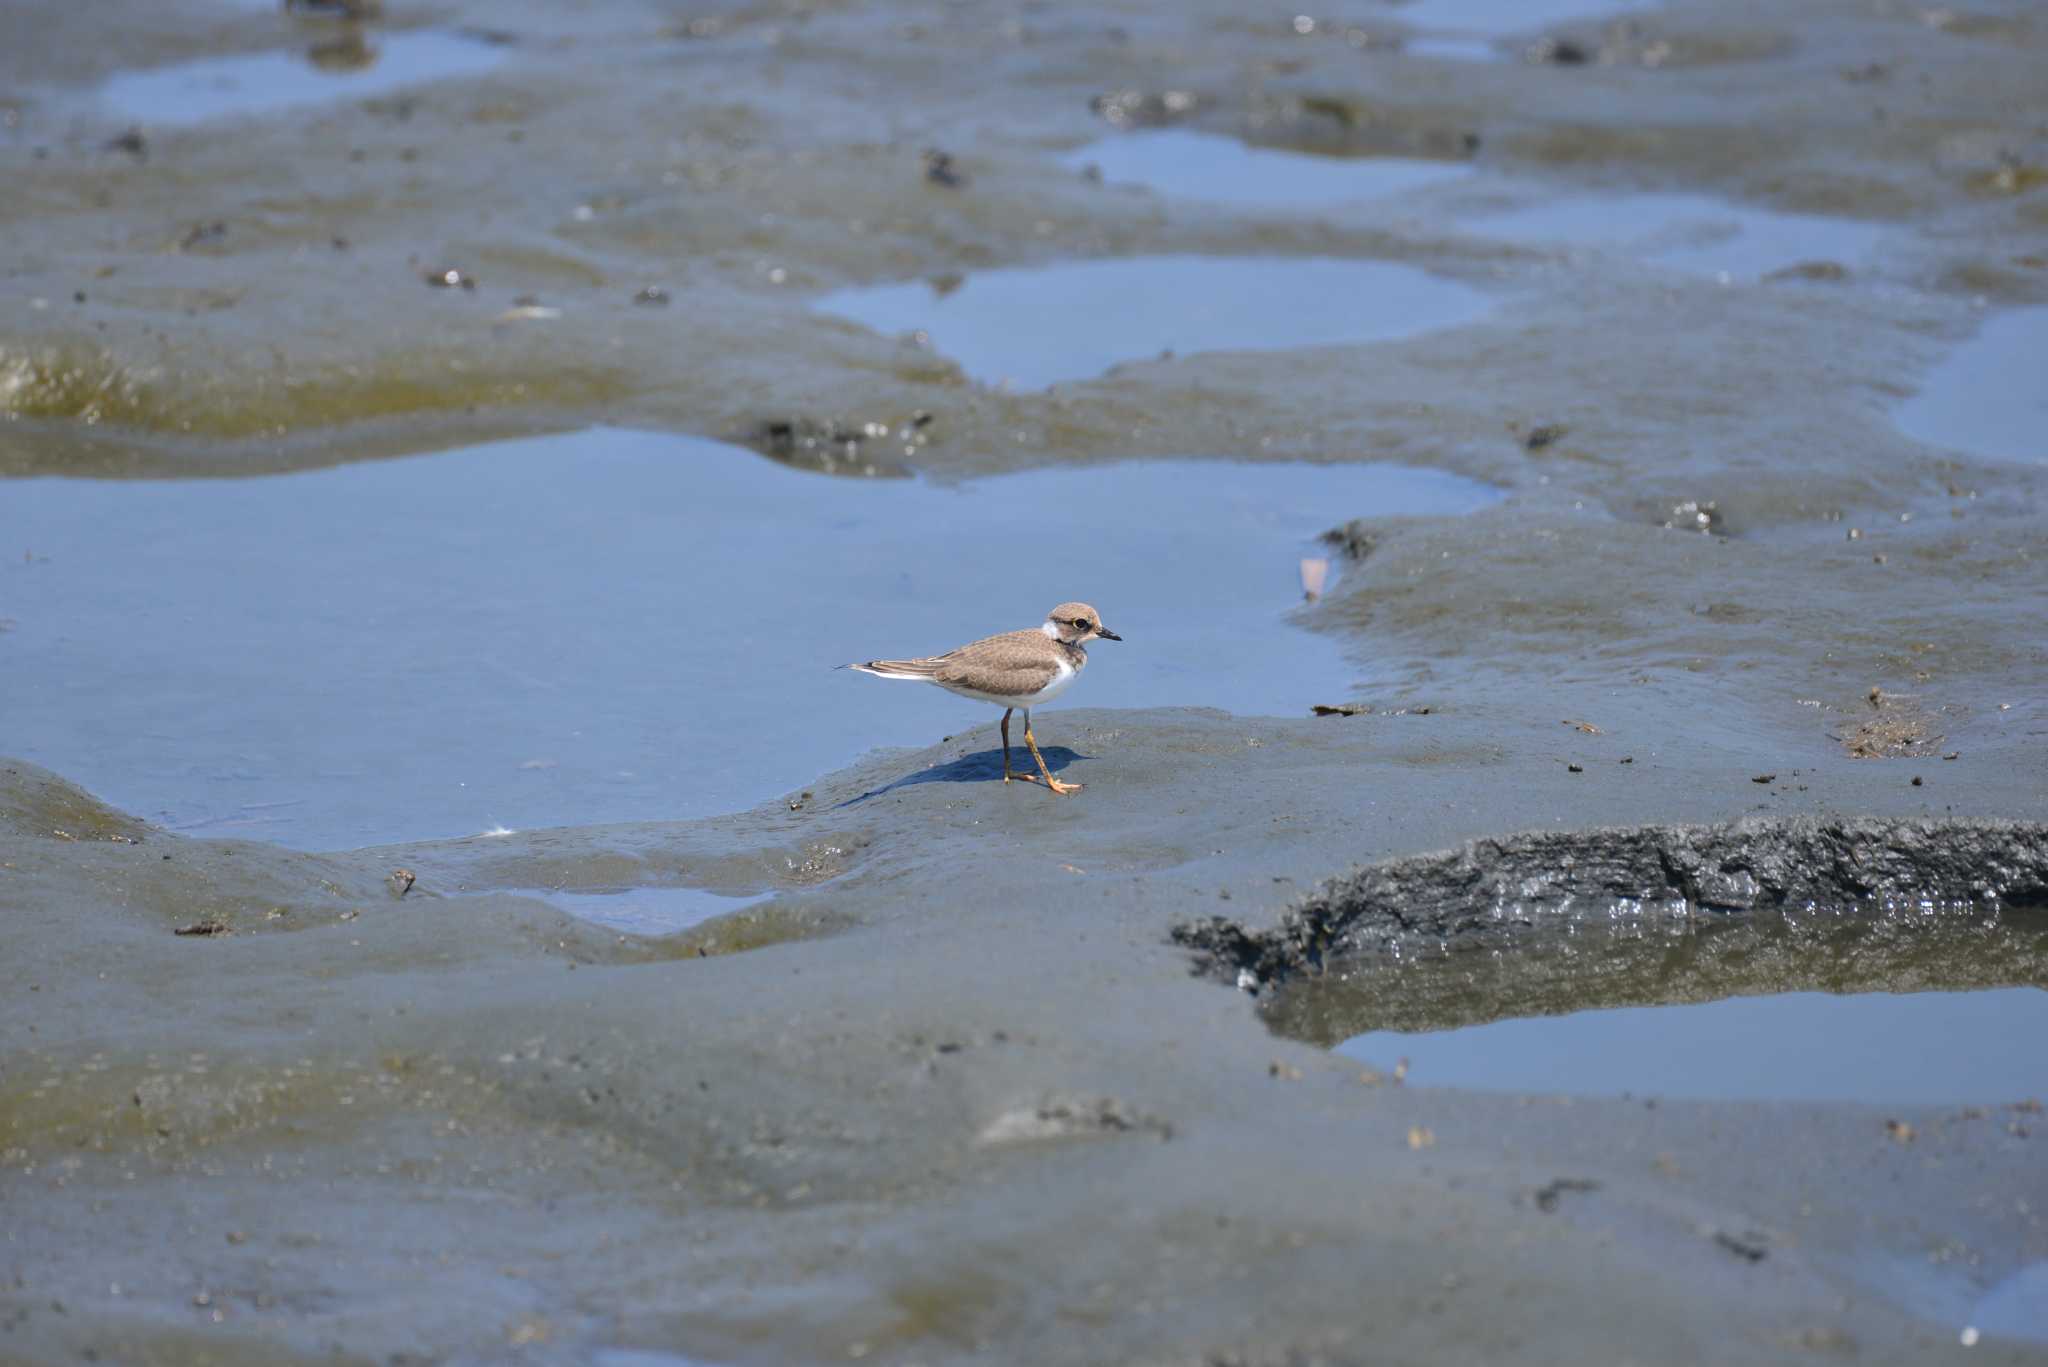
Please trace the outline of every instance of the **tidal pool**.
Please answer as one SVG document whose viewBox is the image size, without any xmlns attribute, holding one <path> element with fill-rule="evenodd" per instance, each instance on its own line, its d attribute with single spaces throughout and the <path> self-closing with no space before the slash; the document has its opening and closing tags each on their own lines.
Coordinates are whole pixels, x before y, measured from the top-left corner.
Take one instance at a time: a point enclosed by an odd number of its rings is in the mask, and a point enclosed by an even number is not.
<svg viewBox="0 0 2048 1367">
<path fill-rule="evenodd" d="M 1992 315 L 1974 337 L 1955 350 L 1931 371 L 1918 394 L 1901 405 L 1895 418 L 1900 430 L 1917 440 L 2002 460 L 2048 462 L 2048 369 L 2048 309 L 2033 308 Z"/>
<path fill-rule="evenodd" d="M 1418 27 L 1452 28 L 1492 35 L 1509 34 L 1575 20 L 1589 20 L 1653 7 L 1652 0 L 1417 0 L 1397 11 L 1403 21 Z"/>
<path fill-rule="evenodd" d="M 1295 626 L 1300 561 L 1320 532 L 1357 514 L 1463 515 L 1499 499 L 1495 488 L 1407 466 L 1154 461 L 1036 471 L 961 484 L 826 477 L 703 438 L 602 429 L 282 476 L 194 481 L 12 480 L 0 502 L 0 600 L 14 628 L 0 635 L 8 751 L 57 770 L 118 805 L 180 830 L 324 848 L 557 825 L 708 816 L 784 794 L 880 745 L 921 745 L 998 720 L 997 710 L 932 689 L 833 670 L 848 660 L 936 652 L 992 632 L 1034 626 L 1061 600 L 1091 601 L 1126 641 L 1101 644 L 1064 706 L 1153 707 L 1187 704 L 1290 716 L 1349 693 L 1360 677 L 1335 638 Z M 1037 717 L 1041 738 L 1059 742 L 1055 710 Z"/>
<path fill-rule="evenodd" d="M 1440 60 L 1472 62 L 1487 62 L 1503 60 L 1507 54 L 1491 41 L 1481 38 L 1433 34 L 1418 34 L 1404 39 L 1401 49 L 1403 53 L 1418 57 Z"/>
<path fill-rule="evenodd" d="M 1410 1084 L 1521 1092 L 1739 1100 L 1750 1099 L 1946 1105 L 2012 1103 L 2048 1094 L 2048 1064 L 2037 1050 L 1997 1047 L 2000 1041 L 2048 1039 L 2048 989 L 2020 987 L 1969 992 L 1835 994 L 1806 992 L 1673 1005 L 1624 1007 L 1494 1021 L 1451 1030 L 1416 1033 L 1377 1031 L 1353 1037 L 1338 1050 L 1382 1066 L 1406 1056 Z"/>
<path fill-rule="evenodd" d="M 1472 321 L 1488 310 L 1488 297 L 1468 286 L 1402 264 L 1323 258 L 1158 256 L 1070 262 L 976 272 L 960 280 L 902 282 L 837 291 L 816 301 L 815 308 L 886 334 L 920 333 L 977 381 L 1031 388 L 1094 378 L 1120 363 L 1188 353 L 1328 346 L 1396 339 Z"/>
<path fill-rule="evenodd" d="M 96 97 L 101 107 L 114 117 L 153 127 L 192 125 L 219 119 L 262 114 L 339 99 L 364 99 L 437 80 L 480 75 L 504 61 L 505 47 L 455 34 L 425 31 L 367 37 L 358 48 L 331 46 L 303 52 L 269 52 L 201 59 L 191 62 L 117 73 L 101 86 Z M 340 61 L 316 60 L 323 51 L 346 57 Z M 329 44 L 345 44 L 347 39 L 336 35 Z"/>
<path fill-rule="evenodd" d="M 735 895 L 718 893 L 699 888 L 638 886 L 580 892 L 527 888 L 496 889 L 491 892 L 535 898 L 589 922 L 634 935 L 655 936 L 671 934 L 765 900 L 774 894 Z"/>
<path fill-rule="evenodd" d="M 1472 168 L 1462 163 L 1384 156 L 1342 157 L 1253 146 L 1236 138 L 1184 129 L 1160 129 L 1112 135 L 1067 154 L 1061 161 L 1070 168 L 1096 166 L 1107 183 L 1139 185 L 1163 195 L 1242 207 L 1287 210 L 1323 208 L 1410 191 L 1468 177 Z"/>
<path fill-rule="evenodd" d="M 1474 231 L 1529 246 L 1555 245 L 1609 251 L 1645 258 L 1695 273 L 1746 281 L 1798 264 L 1826 262 L 1850 268 L 1867 260 L 1886 236 L 1884 226 L 1851 219 L 1785 213 L 1734 204 L 1702 195 L 1678 193 L 1625 193 L 1588 195 L 1565 194 L 1530 207 L 1473 219 L 1467 226 Z"/>
</svg>

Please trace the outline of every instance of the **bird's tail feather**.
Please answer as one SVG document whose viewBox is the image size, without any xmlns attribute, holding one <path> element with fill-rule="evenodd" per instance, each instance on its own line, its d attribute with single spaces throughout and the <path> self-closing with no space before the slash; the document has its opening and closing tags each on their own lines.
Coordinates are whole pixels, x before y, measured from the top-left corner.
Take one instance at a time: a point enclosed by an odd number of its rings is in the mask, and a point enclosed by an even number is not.
<svg viewBox="0 0 2048 1367">
<path fill-rule="evenodd" d="M 921 659 L 899 660 L 878 660 L 852 663 L 841 667 L 868 673 L 885 679 L 918 680 L 928 681 L 935 676 L 942 662 L 939 656 Z"/>
</svg>

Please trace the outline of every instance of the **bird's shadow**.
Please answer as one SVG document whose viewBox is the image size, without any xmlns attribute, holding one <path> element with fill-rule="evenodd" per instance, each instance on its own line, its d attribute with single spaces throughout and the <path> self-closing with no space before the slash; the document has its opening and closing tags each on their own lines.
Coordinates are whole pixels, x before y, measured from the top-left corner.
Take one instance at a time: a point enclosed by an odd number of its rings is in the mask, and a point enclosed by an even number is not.
<svg viewBox="0 0 2048 1367">
<path fill-rule="evenodd" d="M 964 783 L 1001 781 L 1003 773 L 1002 750 L 998 747 L 963 755 L 953 760 L 908 774 L 888 784 L 837 804 L 841 808 L 856 805 L 904 787 L 933 782 Z M 1056 773 L 1062 771 L 1075 761 L 1091 758 L 1064 746 L 1042 744 L 1039 748 L 1048 769 Z M 1023 746 L 1012 746 L 1012 774 L 1036 773 L 1036 766 Z"/>
</svg>

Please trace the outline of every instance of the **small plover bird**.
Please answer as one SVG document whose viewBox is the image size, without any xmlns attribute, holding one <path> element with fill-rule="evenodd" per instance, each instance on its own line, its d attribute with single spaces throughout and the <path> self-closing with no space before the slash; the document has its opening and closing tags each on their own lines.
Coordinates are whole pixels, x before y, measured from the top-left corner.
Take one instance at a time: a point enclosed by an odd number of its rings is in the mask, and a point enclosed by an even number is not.
<svg viewBox="0 0 2048 1367">
<path fill-rule="evenodd" d="M 1121 641 L 1121 637 L 1105 628 L 1095 610 L 1085 603 L 1066 602 L 1053 609 L 1042 626 L 988 637 L 936 656 L 895 660 L 874 660 L 842 666 L 885 678 L 928 682 L 965 697 L 1005 707 L 1000 729 L 1003 742 L 1004 781 L 1043 782 L 1055 795 L 1078 791 L 1083 785 L 1053 779 L 1034 740 L 1029 708 L 1052 700 L 1068 688 L 1087 663 L 1086 643 L 1097 638 Z M 1013 711 L 1024 712 L 1024 741 L 1039 769 L 1038 775 L 1011 770 L 1008 722 Z"/>
</svg>

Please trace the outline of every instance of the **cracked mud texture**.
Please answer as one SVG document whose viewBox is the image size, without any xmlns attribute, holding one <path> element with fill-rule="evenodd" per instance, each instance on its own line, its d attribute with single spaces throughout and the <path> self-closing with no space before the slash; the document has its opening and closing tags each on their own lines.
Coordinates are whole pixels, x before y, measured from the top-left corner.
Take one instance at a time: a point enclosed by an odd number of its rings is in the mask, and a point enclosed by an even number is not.
<svg viewBox="0 0 2048 1367">
<path fill-rule="evenodd" d="M 1310 961 L 1301 908 L 1346 921 L 1365 1006 L 1443 1024 L 1468 1007 L 1426 953 L 1395 971 L 1370 956 L 1398 926 L 1364 911 L 1374 879 L 1511 948 L 1481 990 L 1493 1003 L 1628 1000 L 1841 985 L 2040 983 L 2037 879 L 2048 750 L 2048 468 L 1907 439 L 1892 414 L 1989 312 L 2043 304 L 2048 30 L 2029 6 L 1679 5 L 1508 36 L 1548 59 L 1464 64 L 1404 56 L 1403 13 L 1310 29 L 1230 5 L 1040 5 L 1014 15 L 948 5 L 391 5 L 379 30 L 489 28 L 507 53 L 492 74 L 218 126 L 130 128 L 88 94 L 109 73 L 229 52 L 336 49 L 333 19 L 209 3 L 25 2 L 0 41 L 0 474 L 180 477 L 290 470 L 611 421 L 745 440 L 819 471 L 960 478 L 1137 456 L 1404 462 L 1494 482 L 1505 504 L 1450 523 L 1331 509 L 1351 561 L 1301 624 L 1339 636 L 1361 668 L 1353 715 L 1292 719 L 1058 709 L 1037 722 L 1086 791 L 1068 803 L 999 782 L 992 729 L 861 761 L 747 813 L 314 855 L 168 834 L 30 765 L 0 761 L 0 1358 L 30 1362 L 589 1361 L 604 1347 L 667 1350 L 714 1362 L 2042 1362 L 2048 1348 L 1955 1338 L 1977 1296 L 2048 1253 L 2048 1131 L 2028 1110 L 1530 1099 L 1367 1083 L 1357 1064 L 1265 1030 L 1332 1039 L 1355 1018 L 1282 990 L 1256 1000 L 1195 975 L 1173 931 L 1217 912 L 1283 976 Z M 1180 356 L 1036 393 L 971 386 L 944 353 L 812 313 L 828 290 L 1088 257 L 1169 253 L 1356 257 L 1411 265 L 1490 295 L 1476 323 L 1370 346 Z M 1126 124 L 1177 123 L 1277 147 L 1452 159 L 1472 178 L 1328 219 L 1186 204 L 1075 174 L 1059 158 Z M 1489 235 L 1485 218 L 1572 194 L 1676 190 L 1883 228 L 1868 258 L 1803 260 L 1731 285 L 1620 254 Z M 1623 940 L 1594 966 L 1475 911 L 1488 877 L 1568 856 L 1608 893 L 1691 889 L 1701 944 L 1670 978 Z M 676 936 L 621 938 L 516 890 L 689 887 L 772 898 Z M 1975 905 L 1840 924 L 1801 919 L 1802 892 L 1853 889 L 1794 856 L 1852 850 L 1895 865 L 1898 887 Z M 1502 864 L 1419 857 L 1473 840 Z M 927 177 L 935 145 L 963 184 Z"/>
</svg>

